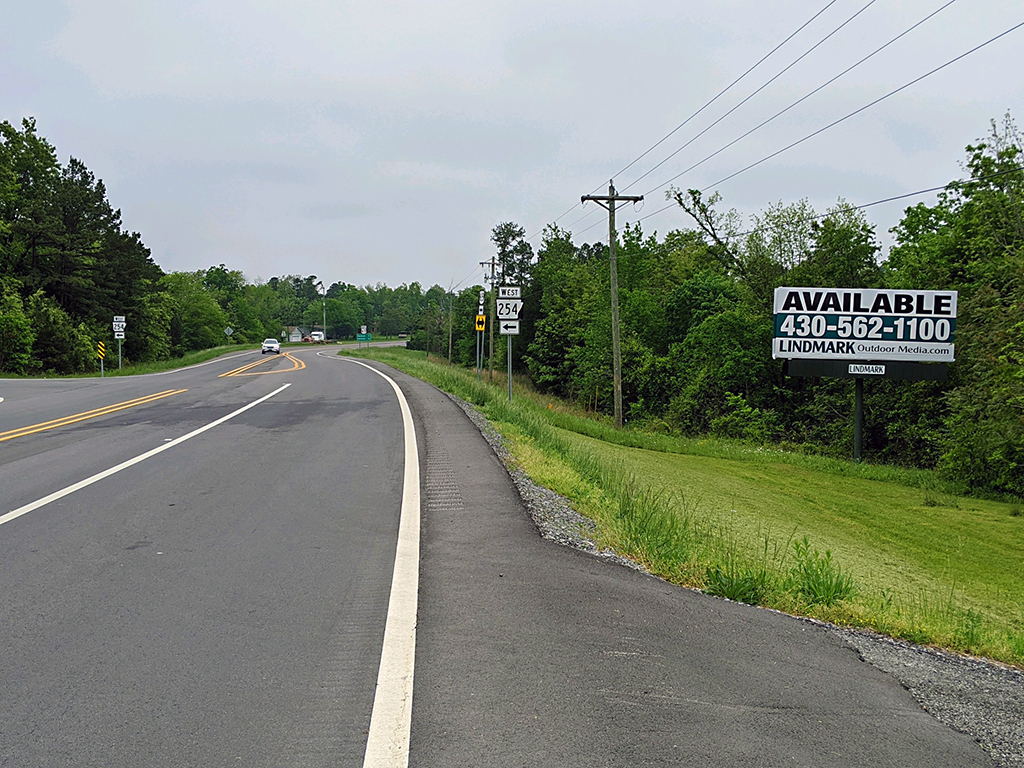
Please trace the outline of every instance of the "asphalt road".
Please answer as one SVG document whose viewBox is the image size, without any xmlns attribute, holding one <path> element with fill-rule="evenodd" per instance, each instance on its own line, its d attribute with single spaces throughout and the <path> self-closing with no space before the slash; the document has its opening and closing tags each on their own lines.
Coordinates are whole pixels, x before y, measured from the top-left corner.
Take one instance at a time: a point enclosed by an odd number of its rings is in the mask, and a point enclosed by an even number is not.
<svg viewBox="0 0 1024 768">
<path fill-rule="evenodd" d="M 0 611 L 0 766 L 355 766 L 363 763 L 390 596 L 403 489 L 402 417 L 391 385 L 375 373 L 323 350 L 304 349 L 229 376 L 221 375 L 262 359 L 257 352 L 166 375 L 103 380 L 0 381 L 0 521 Z M 901 687 L 827 632 L 781 615 L 706 597 L 540 539 L 499 462 L 465 415 L 441 392 L 390 370 L 408 399 L 416 426 L 422 498 L 413 700 L 408 760 L 412 766 L 990 766 L 977 744 L 933 720 Z M 9 513 L 159 448 L 160 452 L 10 520 Z M 96 410 L 152 395 L 165 395 L 111 412 Z M 67 424 L 57 419 L 97 411 Z"/>
<path fill-rule="evenodd" d="M 290 383 L 282 392 L 199 436 L 0 526 L 0 644 L 4 657 L 0 699 L 0 766 L 264 766 L 358 764 L 365 744 L 394 558 L 403 465 L 401 422 L 392 391 L 381 378 L 355 365 L 330 364 L 304 349 L 293 358 L 311 363 L 301 370 L 290 358 L 250 354 L 163 376 L 81 380 L 0 382 L 0 433 L 154 393 L 186 389 L 155 402 L 0 442 L 0 515 L 191 432 Z M 252 362 L 261 364 L 237 376 L 218 376 Z"/>
</svg>

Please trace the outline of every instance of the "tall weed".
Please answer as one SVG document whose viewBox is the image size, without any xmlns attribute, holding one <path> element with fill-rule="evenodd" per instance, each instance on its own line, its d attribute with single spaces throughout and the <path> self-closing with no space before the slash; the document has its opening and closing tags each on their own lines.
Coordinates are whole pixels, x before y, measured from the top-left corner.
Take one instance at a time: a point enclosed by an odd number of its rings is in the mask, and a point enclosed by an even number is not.
<svg viewBox="0 0 1024 768">
<path fill-rule="evenodd" d="M 844 572 L 841 567 L 832 561 L 832 553 L 828 549 L 822 556 L 817 549 L 811 549 L 807 535 L 794 543 L 794 552 L 795 562 L 790 575 L 790 589 L 809 605 L 831 606 L 852 597 L 856 591 L 852 576 Z"/>
</svg>

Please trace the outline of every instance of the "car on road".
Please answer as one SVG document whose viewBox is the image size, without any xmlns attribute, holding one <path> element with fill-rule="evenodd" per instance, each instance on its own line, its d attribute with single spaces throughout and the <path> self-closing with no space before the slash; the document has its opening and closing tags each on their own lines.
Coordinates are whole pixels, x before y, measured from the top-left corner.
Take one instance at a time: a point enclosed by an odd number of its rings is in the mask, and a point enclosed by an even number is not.
<svg viewBox="0 0 1024 768">
<path fill-rule="evenodd" d="M 264 354 L 268 352 L 272 352 L 278 354 L 281 352 L 280 343 L 277 339 L 269 338 L 263 341 L 261 354 Z"/>
</svg>

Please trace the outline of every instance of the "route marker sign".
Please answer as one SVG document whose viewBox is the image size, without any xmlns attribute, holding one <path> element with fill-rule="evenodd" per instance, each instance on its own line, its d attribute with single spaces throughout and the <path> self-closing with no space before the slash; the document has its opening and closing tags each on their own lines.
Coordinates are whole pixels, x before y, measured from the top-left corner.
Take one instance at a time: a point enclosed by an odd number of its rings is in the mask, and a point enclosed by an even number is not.
<svg viewBox="0 0 1024 768">
<path fill-rule="evenodd" d="M 521 299 L 521 286 L 499 286 L 498 291 L 498 299 Z"/>
<path fill-rule="evenodd" d="M 123 330 L 117 331 L 119 330 L 115 330 L 114 333 L 114 338 L 117 340 L 121 340 L 125 339 L 125 333 Z"/>
<path fill-rule="evenodd" d="M 503 319 L 499 324 L 500 334 L 509 336 L 520 334 L 520 320 L 507 320 Z"/>
<path fill-rule="evenodd" d="M 518 320 L 524 302 L 520 299 L 503 299 L 499 298 L 496 304 L 497 317 L 502 320 Z"/>
</svg>

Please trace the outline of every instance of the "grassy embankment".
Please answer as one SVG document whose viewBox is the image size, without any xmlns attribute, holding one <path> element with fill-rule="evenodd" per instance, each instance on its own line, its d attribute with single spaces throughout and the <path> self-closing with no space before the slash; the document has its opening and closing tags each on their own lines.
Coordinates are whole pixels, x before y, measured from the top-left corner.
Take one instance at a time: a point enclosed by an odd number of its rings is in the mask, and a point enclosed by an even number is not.
<svg viewBox="0 0 1024 768">
<path fill-rule="evenodd" d="M 181 357 L 146 363 L 126 364 L 119 370 L 117 366 L 117 354 L 115 344 L 112 355 L 108 344 L 104 376 L 128 376 L 169 371 L 208 361 L 226 354 L 256 350 L 260 350 L 260 345 L 226 345 L 205 350 L 189 353 Z M 63 378 L 97 378 L 101 376 L 98 367 L 96 371 L 86 373 L 67 375 L 48 375 L 39 373 L 20 376 L 4 374 L 3 378 L 25 379 L 58 377 Z"/>
<path fill-rule="evenodd" d="M 509 441 L 514 457 L 536 481 L 568 497 L 577 509 L 597 522 L 599 542 L 644 564 L 653 572 L 672 581 L 720 595 L 851 626 L 870 627 L 893 636 L 1024 665 L 1024 517 L 1021 504 L 972 498 L 932 473 L 800 455 L 726 441 L 684 439 L 625 430 L 514 383 L 514 402 L 507 401 L 507 382 L 496 374 L 493 386 L 477 380 L 472 372 L 425 360 L 423 354 L 399 349 L 372 349 L 351 353 L 384 361 L 477 405 Z"/>
</svg>

